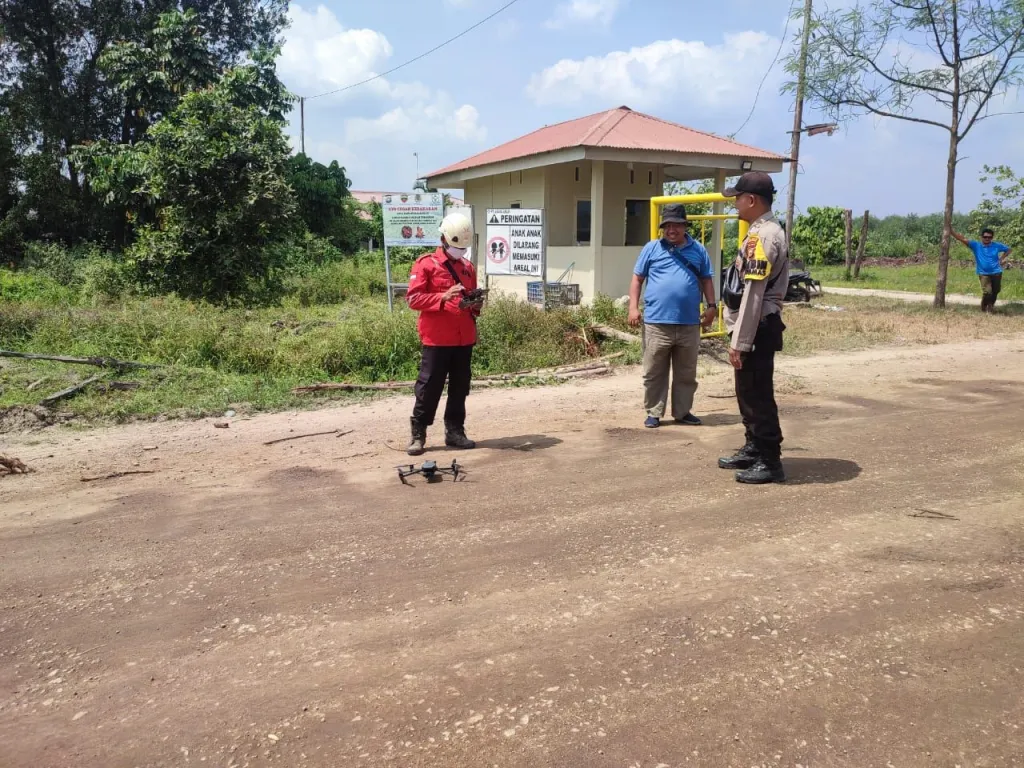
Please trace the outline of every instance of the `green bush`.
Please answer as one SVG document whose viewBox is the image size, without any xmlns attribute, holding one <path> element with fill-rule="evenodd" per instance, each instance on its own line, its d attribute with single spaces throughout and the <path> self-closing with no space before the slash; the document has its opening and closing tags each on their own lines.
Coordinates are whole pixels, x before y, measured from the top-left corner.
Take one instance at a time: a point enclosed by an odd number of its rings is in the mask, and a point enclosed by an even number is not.
<svg viewBox="0 0 1024 768">
<path fill-rule="evenodd" d="M 843 209 L 836 207 L 808 207 L 807 213 L 796 217 L 793 226 L 792 241 L 794 248 L 794 257 L 800 259 L 809 265 L 839 264 L 845 262 L 845 229 Z"/>
</svg>

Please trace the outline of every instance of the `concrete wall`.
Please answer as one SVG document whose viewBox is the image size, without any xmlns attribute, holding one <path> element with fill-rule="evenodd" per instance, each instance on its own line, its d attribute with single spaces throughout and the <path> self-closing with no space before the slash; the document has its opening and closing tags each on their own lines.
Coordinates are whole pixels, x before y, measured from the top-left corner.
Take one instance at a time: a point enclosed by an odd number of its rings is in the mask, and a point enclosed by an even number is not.
<svg viewBox="0 0 1024 768">
<path fill-rule="evenodd" d="M 547 167 L 547 191 L 549 232 L 548 237 L 549 246 L 567 247 L 576 245 L 576 201 L 582 199 L 590 199 L 592 167 L 590 161 L 582 161 L 577 164 L 566 164 Z M 575 179 L 577 166 L 579 170 L 579 182 Z"/>
<path fill-rule="evenodd" d="M 601 284 L 596 287 L 598 292 L 614 298 L 619 298 L 628 294 L 635 264 L 642 246 L 616 247 L 606 246 L 601 249 Z"/>
<path fill-rule="evenodd" d="M 547 249 L 547 276 L 549 283 L 554 281 L 574 263 L 572 271 L 566 278 L 566 283 L 579 284 L 584 303 L 588 303 L 594 298 L 594 273 L 591 248 L 585 247 L 549 247 Z M 489 286 L 493 291 L 514 295 L 524 300 L 527 300 L 527 283 L 532 282 L 537 278 L 526 278 L 518 276 L 491 276 L 489 280 Z"/>
<path fill-rule="evenodd" d="M 605 162 L 605 190 L 604 235 L 602 244 L 606 247 L 620 248 L 625 244 L 626 200 L 647 200 L 662 193 L 662 170 L 657 166 L 635 163 L 633 170 L 633 182 L 630 181 L 630 171 L 625 163 Z"/>
</svg>

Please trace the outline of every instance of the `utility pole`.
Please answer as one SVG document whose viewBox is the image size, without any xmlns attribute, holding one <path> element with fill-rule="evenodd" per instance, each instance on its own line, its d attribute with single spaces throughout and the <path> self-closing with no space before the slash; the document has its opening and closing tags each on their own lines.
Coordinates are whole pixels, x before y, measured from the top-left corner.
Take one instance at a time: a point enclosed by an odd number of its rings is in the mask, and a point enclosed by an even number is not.
<svg viewBox="0 0 1024 768">
<path fill-rule="evenodd" d="M 305 154 L 304 127 L 304 107 L 305 97 L 299 97 L 300 109 L 300 142 L 302 154 Z"/>
<path fill-rule="evenodd" d="M 419 174 L 419 159 L 418 152 L 413 152 L 416 162 L 416 172 L 415 181 L 418 181 L 420 177 Z"/>
<path fill-rule="evenodd" d="M 805 0 L 803 16 L 804 21 L 800 53 L 796 99 L 794 114 L 794 124 L 792 135 L 790 175 L 786 219 L 786 232 L 787 244 L 791 244 L 791 236 L 794 216 L 797 179 L 799 168 L 799 155 L 801 136 L 803 128 L 802 122 L 805 91 L 805 84 L 812 11 L 812 0 Z"/>
</svg>

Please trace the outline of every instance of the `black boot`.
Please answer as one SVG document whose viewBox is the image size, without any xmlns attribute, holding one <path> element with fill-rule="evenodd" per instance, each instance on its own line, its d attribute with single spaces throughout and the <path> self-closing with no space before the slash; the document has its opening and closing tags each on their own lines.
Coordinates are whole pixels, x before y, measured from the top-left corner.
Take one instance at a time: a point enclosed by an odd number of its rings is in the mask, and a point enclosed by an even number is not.
<svg viewBox="0 0 1024 768">
<path fill-rule="evenodd" d="M 411 456 L 420 456 L 425 452 L 426 434 L 427 430 L 425 426 L 419 424 L 413 419 L 411 419 L 411 439 L 407 449 L 407 454 Z"/>
<path fill-rule="evenodd" d="M 785 475 L 781 461 L 777 459 L 769 459 L 761 458 L 750 468 L 736 473 L 736 481 L 743 484 L 764 484 L 785 482 Z"/>
<path fill-rule="evenodd" d="M 759 453 L 757 448 L 752 440 L 748 440 L 744 446 L 731 457 L 724 457 L 719 459 L 718 464 L 719 468 L 731 470 L 745 470 L 751 468 L 758 461 Z"/>
<path fill-rule="evenodd" d="M 463 426 L 459 426 L 445 421 L 445 427 L 446 431 L 445 438 L 445 442 L 446 446 L 460 449 L 472 449 L 476 447 L 476 443 L 467 437 Z"/>
</svg>

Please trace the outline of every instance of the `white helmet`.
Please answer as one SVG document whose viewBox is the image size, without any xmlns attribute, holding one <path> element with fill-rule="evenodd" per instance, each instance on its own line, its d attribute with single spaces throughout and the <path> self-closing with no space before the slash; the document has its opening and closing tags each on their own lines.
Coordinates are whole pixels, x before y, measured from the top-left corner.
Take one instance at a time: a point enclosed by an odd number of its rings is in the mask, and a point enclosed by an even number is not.
<svg viewBox="0 0 1024 768">
<path fill-rule="evenodd" d="M 449 245 L 458 248 L 469 248 L 472 243 L 472 226 L 467 216 L 461 213 L 454 212 L 447 215 L 440 224 L 439 231 Z"/>
</svg>

